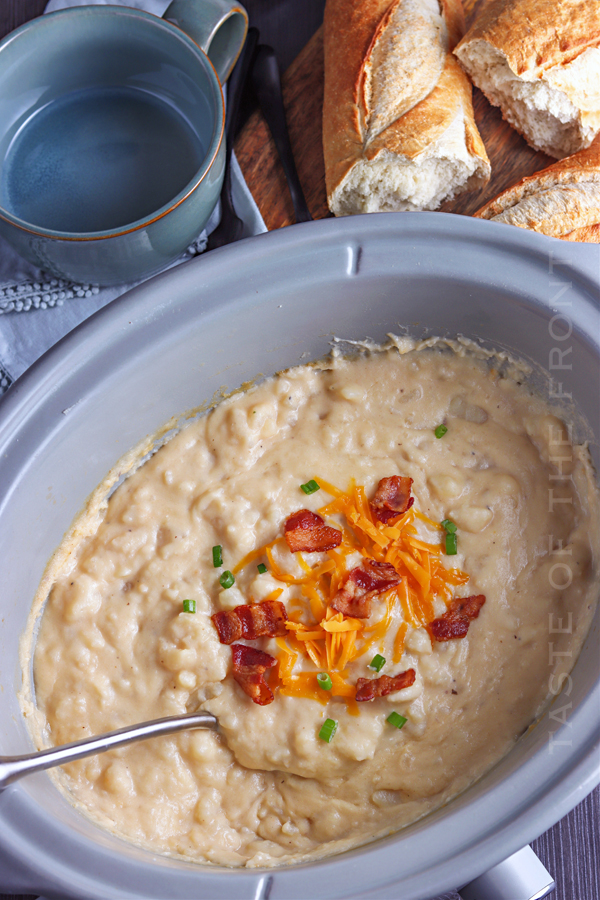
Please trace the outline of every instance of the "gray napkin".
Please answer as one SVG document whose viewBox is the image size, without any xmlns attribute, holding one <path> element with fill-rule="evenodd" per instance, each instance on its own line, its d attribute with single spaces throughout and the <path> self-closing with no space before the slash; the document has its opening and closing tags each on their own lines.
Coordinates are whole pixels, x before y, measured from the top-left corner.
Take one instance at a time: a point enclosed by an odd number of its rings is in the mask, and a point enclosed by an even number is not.
<svg viewBox="0 0 600 900">
<path fill-rule="evenodd" d="M 132 287 L 134 283 L 104 288 L 89 284 L 75 284 L 56 279 L 38 269 L 20 257 L 5 240 L 0 237 L 0 395 L 40 356 L 62 337 L 91 314 Z M 234 154 L 232 161 L 232 194 L 236 211 L 245 224 L 244 236 L 262 233 L 268 230 L 245 182 Z M 220 206 L 218 205 L 203 231 L 174 265 L 187 261 L 205 250 L 208 235 L 218 224 L 220 217 Z M 114 4 L 138 8 L 161 16 L 167 7 L 169 0 L 110 0 Z M 86 4 L 79 0 L 50 0 L 44 12 L 51 12 L 62 8 L 83 5 L 107 5 L 109 0 L 92 0 Z"/>
</svg>

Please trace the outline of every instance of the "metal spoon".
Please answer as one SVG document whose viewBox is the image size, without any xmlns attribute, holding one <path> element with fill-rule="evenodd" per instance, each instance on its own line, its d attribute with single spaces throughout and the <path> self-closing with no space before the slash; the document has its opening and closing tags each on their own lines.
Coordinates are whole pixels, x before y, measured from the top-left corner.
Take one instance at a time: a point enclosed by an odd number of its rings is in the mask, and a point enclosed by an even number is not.
<svg viewBox="0 0 600 900">
<path fill-rule="evenodd" d="M 288 132 L 283 101 L 280 76 L 277 60 L 273 49 L 267 45 L 260 45 L 257 50 L 252 71 L 252 84 L 263 113 L 275 142 L 282 164 L 294 207 L 296 222 L 304 222 L 312 220 L 295 165 Z"/>
<path fill-rule="evenodd" d="M 221 201 L 221 219 L 219 225 L 208 237 L 207 249 L 211 250 L 239 240 L 243 235 L 244 223 L 237 215 L 234 208 L 231 191 L 231 157 L 239 119 L 240 102 L 260 32 L 255 28 L 250 28 L 242 51 L 229 79 L 228 86 L 228 98 L 225 125 L 226 153 L 225 175 L 220 197 Z"/>
<path fill-rule="evenodd" d="M 169 734 L 188 729 L 204 728 L 217 729 L 218 720 L 210 713 L 200 712 L 163 718 L 142 723 L 54 748 L 19 756 L 10 756 L 0 757 L 0 791 L 4 790 L 8 785 L 26 775 L 145 739 Z"/>
</svg>

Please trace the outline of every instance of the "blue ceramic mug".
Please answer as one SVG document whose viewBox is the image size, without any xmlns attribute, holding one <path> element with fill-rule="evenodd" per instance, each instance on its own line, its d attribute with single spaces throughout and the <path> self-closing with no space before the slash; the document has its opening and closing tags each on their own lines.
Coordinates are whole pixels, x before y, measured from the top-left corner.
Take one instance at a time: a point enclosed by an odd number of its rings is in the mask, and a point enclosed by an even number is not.
<svg viewBox="0 0 600 900">
<path fill-rule="evenodd" d="M 248 18 L 242 6 L 230 0 L 173 0 L 163 18 L 122 6 L 82 6 L 59 11 L 29 22 L 0 42 L 0 233 L 26 259 L 55 276 L 79 282 L 110 284 L 134 281 L 153 274 L 177 258 L 203 228 L 218 199 L 224 174 L 224 107 L 221 83 L 227 79 L 245 39 Z"/>
</svg>

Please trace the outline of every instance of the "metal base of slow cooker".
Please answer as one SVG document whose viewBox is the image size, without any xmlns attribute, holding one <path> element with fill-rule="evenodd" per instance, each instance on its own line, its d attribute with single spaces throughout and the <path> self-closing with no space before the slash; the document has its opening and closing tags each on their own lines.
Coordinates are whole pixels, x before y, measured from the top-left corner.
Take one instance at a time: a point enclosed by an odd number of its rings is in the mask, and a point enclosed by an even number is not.
<svg viewBox="0 0 600 900">
<path fill-rule="evenodd" d="M 531 848 L 527 846 L 459 890 L 461 900 L 541 900 L 551 894 L 556 888 L 554 880 Z"/>
</svg>

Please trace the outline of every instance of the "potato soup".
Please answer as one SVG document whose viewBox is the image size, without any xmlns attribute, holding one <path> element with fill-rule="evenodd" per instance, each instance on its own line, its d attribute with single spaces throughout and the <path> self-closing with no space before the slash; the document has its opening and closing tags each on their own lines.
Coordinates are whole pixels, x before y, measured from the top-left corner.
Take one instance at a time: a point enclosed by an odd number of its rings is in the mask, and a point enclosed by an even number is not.
<svg viewBox="0 0 600 900">
<path fill-rule="evenodd" d="M 571 442 L 571 430 L 536 393 L 505 372 L 499 362 L 436 346 L 425 349 L 370 351 L 289 370 L 227 400 L 189 424 L 125 480 L 99 512 L 88 509 L 63 545 L 62 562 L 43 610 L 33 654 L 35 694 L 24 707 L 39 745 L 61 744 L 142 721 L 202 709 L 218 716 L 219 732 L 195 730 L 146 741 L 71 764 L 54 777 L 71 802 L 109 830 L 154 852 L 228 866 L 272 866 L 328 855 L 395 831 L 448 801 L 497 763 L 538 716 L 549 699 L 549 678 L 572 666 L 589 627 L 598 593 L 599 504 L 588 450 Z M 572 634 L 554 633 L 555 665 L 548 666 L 548 617 L 572 621 Z M 552 567 L 568 551 L 572 579 L 567 584 Z"/>
</svg>

